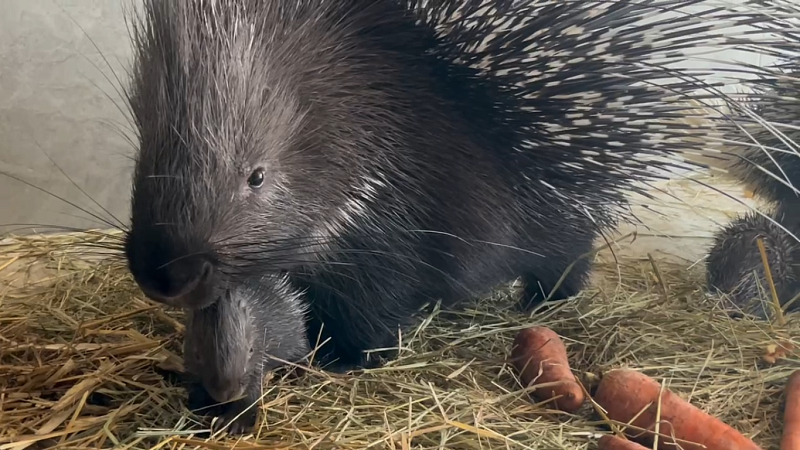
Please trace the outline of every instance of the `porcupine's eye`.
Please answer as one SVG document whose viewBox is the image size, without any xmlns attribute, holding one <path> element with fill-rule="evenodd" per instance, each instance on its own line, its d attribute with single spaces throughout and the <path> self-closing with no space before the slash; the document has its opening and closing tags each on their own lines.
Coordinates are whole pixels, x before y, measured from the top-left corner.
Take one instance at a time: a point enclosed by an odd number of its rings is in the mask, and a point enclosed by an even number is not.
<svg viewBox="0 0 800 450">
<path fill-rule="evenodd" d="M 264 183 L 266 176 L 265 170 L 262 168 L 258 168 L 252 172 L 247 181 L 249 186 L 254 189 L 258 189 L 262 187 Z"/>
</svg>

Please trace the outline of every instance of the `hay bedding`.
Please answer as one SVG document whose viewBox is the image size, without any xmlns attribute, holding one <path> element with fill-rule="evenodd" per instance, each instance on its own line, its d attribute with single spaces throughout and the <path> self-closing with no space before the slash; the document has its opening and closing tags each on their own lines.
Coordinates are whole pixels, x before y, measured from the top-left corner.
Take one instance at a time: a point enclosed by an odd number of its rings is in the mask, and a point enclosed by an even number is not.
<svg viewBox="0 0 800 450">
<path fill-rule="evenodd" d="M 703 296 L 701 268 L 654 266 L 651 261 L 628 261 L 621 265 L 598 261 L 597 286 L 573 301 L 529 318 L 504 311 L 509 297 L 504 292 L 461 313 L 437 311 L 403 339 L 401 357 L 385 367 L 354 376 L 333 376 L 313 371 L 294 379 L 277 374 L 265 384 L 261 428 L 244 440 L 198 435 L 205 427 L 184 409 L 185 390 L 167 384 L 154 368 L 180 369 L 181 321 L 178 311 L 167 311 L 141 297 L 120 259 L 88 260 L 74 244 L 110 242 L 117 238 L 96 233 L 6 239 L 0 251 L 0 450 L 32 448 L 145 448 L 272 449 L 287 448 L 346 449 L 384 448 L 389 449 L 591 449 L 603 423 L 589 403 L 574 417 L 531 402 L 504 360 L 516 330 L 535 324 L 549 325 L 565 337 L 572 363 L 586 383 L 613 366 L 640 368 L 711 413 L 749 435 L 765 449 L 777 449 L 781 429 L 780 413 L 783 382 L 798 363 L 794 355 L 774 365 L 763 362 L 764 353 L 782 336 L 797 336 L 798 320 L 787 315 L 788 325 L 778 328 L 763 322 L 727 319 L 717 300 Z"/>
</svg>

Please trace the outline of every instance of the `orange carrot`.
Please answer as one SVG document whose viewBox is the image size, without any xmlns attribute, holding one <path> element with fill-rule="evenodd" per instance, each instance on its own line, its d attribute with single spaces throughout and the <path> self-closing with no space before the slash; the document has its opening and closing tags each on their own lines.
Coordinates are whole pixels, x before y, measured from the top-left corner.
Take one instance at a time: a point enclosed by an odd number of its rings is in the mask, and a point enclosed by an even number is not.
<svg viewBox="0 0 800 450">
<path fill-rule="evenodd" d="M 780 450 L 800 450 L 800 369 L 790 374 L 785 387 L 785 398 L 784 415 L 783 419 L 784 423 L 783 433 L 780 445 Z"/>
<path fill-rule="evenodd" d="M 701 450 L 705 445 L 705 450 L 760 450 L 757 445 L 730 426 L 704 412 L 672 392 L 666 389 L 661 393 L 661 385 L 646 375 L 632 370 L 615 370 L 606 374 L 601 381 L 594 396 L 594 400 L 604 409 L 611 420 L 629 424 L 651 432 L 630 429 L 626 430 L 629 436 L 641 436 L 640 442 L 652 445 L 660 393 L 661 399 L 659 438 L 659 448 L 665 443 L 664 448 L 675 447 L 675 441 L 668 436 L 674 436 L 684 450 Z M 635 416 L 636 420 L 631 422 Z"/>
<path fill-rule="evenodd" d="M 534 327 L 520 331 L 515 338 L 511 355 L 512 362 L 519 373 L 522 381 L 526 386 L 542 386 L 531 395 L 540 402 L 554 398 L 556 409 L 567 412 L 575 412 L 581 407 L 585 399 L 584 392 L 571 371 L 568 361 L 566 347 L 558 334 L 546 327 Z"/>
<path fill-rule="evenodd" d="M 598 450 L 648 450 L 647 448 L 633 441 L 623 439 L 613 435 L 603 435 L 598 441 Z"/>
</svg>

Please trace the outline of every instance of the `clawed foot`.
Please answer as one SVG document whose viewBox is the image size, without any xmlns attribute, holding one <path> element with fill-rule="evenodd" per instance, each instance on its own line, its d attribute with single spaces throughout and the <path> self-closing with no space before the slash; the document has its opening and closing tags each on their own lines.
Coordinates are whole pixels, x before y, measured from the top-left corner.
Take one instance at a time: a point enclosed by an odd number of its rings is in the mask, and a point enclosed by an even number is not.
<svg viewBox="0 0 800 450">
<path fill-rule="evenodd" d="M 384 359 L 375 354 L 371 354 L 368 356 L 365 354 L 358 358 L 344 360 L 338 359 L 333 360 L 321 361 L 318 364 L 322 369 L 330 373 L 343 374 L 350 372 L 381 367 L 384 363 Z"/>
<path fill-rule="evenodd" d="M 201 416 L 212 417 L 220 415 L 223 412 L 226 405 L 222 405 L 213 399 L 201 385 L 197 384 L 193 384 L 186 388 L 188 394 L 187 403 L 187 408 L 196 414 Z"/>
<path fill-rule="evenodd" d="M 222 405 L 227 407 L 224 413 L 216 418 L 212 424 L 212 433 L 217 433 L 224 430 L 230 435 L 242 435 L 252 431 L 256 424 L 257 416 L 256 406 L 244 400 L 240 400 L 227 405 Z"/>
</svg>

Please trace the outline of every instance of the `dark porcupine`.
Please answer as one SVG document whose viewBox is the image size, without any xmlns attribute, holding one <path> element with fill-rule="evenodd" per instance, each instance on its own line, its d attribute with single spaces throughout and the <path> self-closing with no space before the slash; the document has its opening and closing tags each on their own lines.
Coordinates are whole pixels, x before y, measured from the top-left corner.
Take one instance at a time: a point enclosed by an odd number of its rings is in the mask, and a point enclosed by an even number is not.
<svg viewBox="0 0 800 450">
<path fill-rule="evenodd" d="M 713 244 L 708 254 L 706 265 L 708 286 L 714 291 L 724 293 L 742 312 L 764 319 L 770 316 L 766 313 L 771 310 L 772 296 L 761 254 L 757 242 L 760 237 L 764 245 L 771 276 L 779 300 L 784 306 L 800 292 L 800 247 L 798 222 L 786 220 L 787 215 L 780 211 L 770 217 L 754 212 L 749 213 L 737 218 L 717 233 Z M 797 308 L 797 302 L 789 306 L 789 310 Z"/>
<path fill-rule="evenodd" d="M 256 424 L 258 400 L 261 396 L 265 365 L 273 358 L 283 361 L 296 361 L 303 358 L 309 350 L 308 346 L 280 346 L 283 340 L 291 337 L 274 335 L 274 331 L 295 333 L 293 339 L 302 342 L 306 341 L 302 302 L 289 300 L 301 295 L 285 276 L 268 276 L 269 279 L 251 279 L 231 290 L 225 298 L 205 308 L 186 310 L 186 329 L 184 335 L 184 365 L 189 375 L 183 384 L 189 391 L 187 406 L 208 416 L 219 416 L 213 424 L 213 432 L 225 428 L 229 434 L 241 434 Z"/>
<path fill-rule="evenodd" d="M 699 144 L 681 140 L 688 126 L 680 122 L 692 104 L 682 105 L 683 97 L 701 98 L 686 71 L 681 79 L 659 65 L 683 60 L 682 52 L 704 38 L 719 46 L 739 44 L 746 37 L 729 38 L 717 17 L 726 16 L 728 26 L 754 22 L 751 17 L 719 10 L 659 17 L 659 13 L 698 2 L 672 0 L 595 2 L 585 1 L 238 0 L 190 1 L 144 0 L 143 19 L 134 24 L 135 56 L 128 99 L 138 128 L 139 145 L 133 182 L 131 223 L 125 253 L 134 278 L 147 296 L 166 305 L 192 309 L 207 307 L 250 278 L 285 273 L 303 297 L 284 300 L 308 303 L 308 340 L 331 339 L 314 356 L 334 371 L 380 364 L 364 350 L 397 346 L 397 330 L 407 326 L 424 303 L 439 301 L 450 307 L 520 277 L 525 283 L 524 301 L 553 292 L 552 300 L 571 297 L 584 287 L 591 262 L 580 259 L 556 289 L 564 269 L 592 248 L 601 231 L 611 229 L 626 210 L 626 192 L 645 192 L 642 182 L 681 164 L 672 154 L 702 150 Z M 272 336 L 285 336 L 282 347 L 303 347 L 276 323 Z"/>
<path fill-rule="evenodd" d="M 757 79 L 744 82 L 753 88 L 747 101 L 731 103 L 735 122 L 725 122 L 723 128 L 728 130 L 724 138 L 726 151 L 719 165 L 728 171 L 728 175 L 744 185 L 757 197 L 769 204 L 772 211 L 763 212 L 755 210 L 742 215 L 717 232 L 706 262 L 708 287 L 711 291 L 724 293 L 742 311 L 766 320 L 772 307 L 772 297 L 757 239 L 762 238 L 767 255 L 767 259 L 779 302 L 790 310 L 800 307 L 800 302 L 785 304 L 800 293 L 800 181 L 800 70 L 800 57 L 794 56 L 759 72 Z M 777 11 L 774 17 L 800 18 L 800 5 L 779 1 L 770 0 L 754 2 L 762 7 Z M 790 45 L 800 48 L 800 35 L 796 31 L 796 25 L 787 24 L 784 35 Z"/>
</svg>

